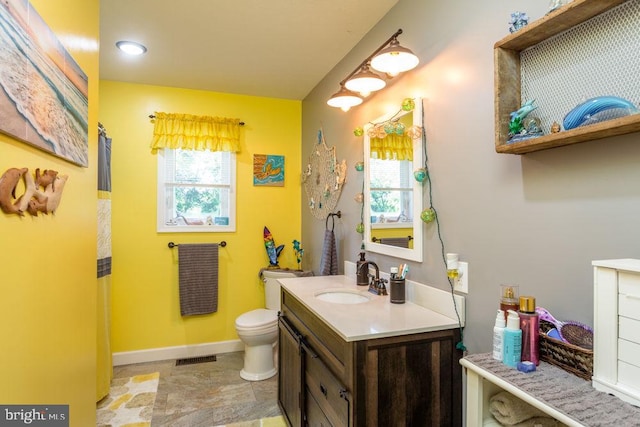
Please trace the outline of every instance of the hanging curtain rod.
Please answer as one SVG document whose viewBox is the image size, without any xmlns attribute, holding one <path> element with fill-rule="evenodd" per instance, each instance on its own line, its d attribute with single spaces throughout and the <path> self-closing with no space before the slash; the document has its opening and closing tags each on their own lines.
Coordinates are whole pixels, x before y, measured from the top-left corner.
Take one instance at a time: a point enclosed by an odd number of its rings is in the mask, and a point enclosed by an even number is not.
<svg viewBox="0 0 640 427">
<path fill-rule="evenodd" d="M 155 119 L 156 117 L 155 115 L 151 114 L 148 117 L 151 119 Z M 240 124 L 238 125 L 244 126 L 245 124 L 246 123 L 242 121 L 238 123 Z"/>
<path fill-rule="evenodd" d="M 173 242 L 169 242 L 168 245 L 168 247 L 172 249 L 172 248 L 177 247 L 180 245 Z M 227 242 L 225 241 L 221 241 L 218 245 L 222 247 L 225 247 L 227 244 Z"/>
</svg>

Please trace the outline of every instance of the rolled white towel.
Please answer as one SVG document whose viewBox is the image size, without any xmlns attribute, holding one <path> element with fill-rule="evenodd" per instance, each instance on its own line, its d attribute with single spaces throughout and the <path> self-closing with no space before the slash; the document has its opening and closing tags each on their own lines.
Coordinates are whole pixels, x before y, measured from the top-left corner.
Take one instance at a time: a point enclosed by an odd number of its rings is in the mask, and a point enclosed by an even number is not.
<svg viewBox="0 0 640 427">
<path fill-rule="evenodd" d="M 509 426 L 528 427 L 533 427 L 539 424 L 541 427 L 556 426 L 557 422 L 538 409 L 530 405 L 507 392 L 503 391 L 491 397 L 489 404 L 489 410 L 496 420 L 503 425 Z"/>
<path fill-rule="evenodd" d="M 552 418 L 548 417 L 533 417 L 521 423 L 514 425 L 514 427 L 556 427 L 559 425 L 558 421 Z"/>
<path fill-rule="evenodd" d="M 483 419 L 483 422 L 482 427 L 502 427 L 502 424 L 498 423 L 496 419 L 492 417 L 488 417 L 488 418 Z"/>
</svg>

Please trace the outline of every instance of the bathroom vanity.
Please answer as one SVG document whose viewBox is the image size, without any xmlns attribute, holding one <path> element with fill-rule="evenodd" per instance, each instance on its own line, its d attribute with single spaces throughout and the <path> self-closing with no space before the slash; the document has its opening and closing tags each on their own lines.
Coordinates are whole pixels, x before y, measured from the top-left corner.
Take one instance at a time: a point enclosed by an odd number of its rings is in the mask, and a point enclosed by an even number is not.
<svg viewBox="0 0 640 427">
<path fill-rule="evenodd" d="M 308 278 L 280 279 L 282 307 L 279 319 L 279 403 L 286 421 L 292 426 L 394 426 L 413 425 L 462 426 L 462 382 L 459 362 L 462 353 L 455 348 L 461 336 L 457 320 L 414 303 L 390 304 L 388 296 L 379 296 L 367 292 L 367 287 L 355 286 L 355 275 L 351 276 L 320 276 Z"/>
</svg>

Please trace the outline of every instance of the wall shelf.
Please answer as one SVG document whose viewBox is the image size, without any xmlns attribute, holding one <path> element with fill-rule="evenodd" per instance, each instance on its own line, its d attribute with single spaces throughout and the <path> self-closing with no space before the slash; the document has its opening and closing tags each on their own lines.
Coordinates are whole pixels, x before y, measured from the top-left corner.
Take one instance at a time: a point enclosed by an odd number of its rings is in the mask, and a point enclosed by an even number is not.
<svg viewBox="0 0 640 427">
<path fill-rule="evenodd" d="M 495 123 L 495 148 L 498 153 L 521 154 L 612 136 L 626 134 L 640 131 L 640 115 L 633 115 L 540 137 L 508 144 L 508 136 L 510 113 L 521 107 L 521 52 L 589 20 L 605 12 L 630 0 L 574 0 L 574 1 L 509 35 L 497 42 L 494 46 Z"/>
</svg>

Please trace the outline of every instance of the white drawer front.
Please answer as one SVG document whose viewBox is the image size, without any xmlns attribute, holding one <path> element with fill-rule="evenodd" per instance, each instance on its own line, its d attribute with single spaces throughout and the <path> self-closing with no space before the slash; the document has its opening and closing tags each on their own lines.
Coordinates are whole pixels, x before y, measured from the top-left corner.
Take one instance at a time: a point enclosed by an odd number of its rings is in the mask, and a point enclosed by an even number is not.
<svg viewBox="0 0 640 427">
<path fill-rule="evenodd" d="M 640 320 L 640 296 L 638 296 L 620 293 L 618 297 L 618 309 L 619 315 L 633 319 Z"/>
<path fill-rule="evenodd" d="M 619 293 L 630 295 L 633 295 L 640 299 L 640 275 L 632 273 L 626 272 L 619 272 L 618 279 Z"/>
<path fill-rule="evenodd" d="M 618 358 L 619 360 L 635 366 L 640 369 L 640 344 L 630 342 L 622 339 L 618 339 Z M 640 383 L 637 384 L 640 386 Z"/>
<path fill-rule="evenodd" d="M 640 321 L 627 318 L 628 317 L 619 317 L 619 336 L 620 338 L 631 342 L 640 344 Z"/>
<path fill-rule="evenodd" d="M 640 368 L 634 365 L 628 364 L 623 361 L 618 361 L 618 383 L 633 390 L 636 396 L 640 396 Z"/>
</svg>

